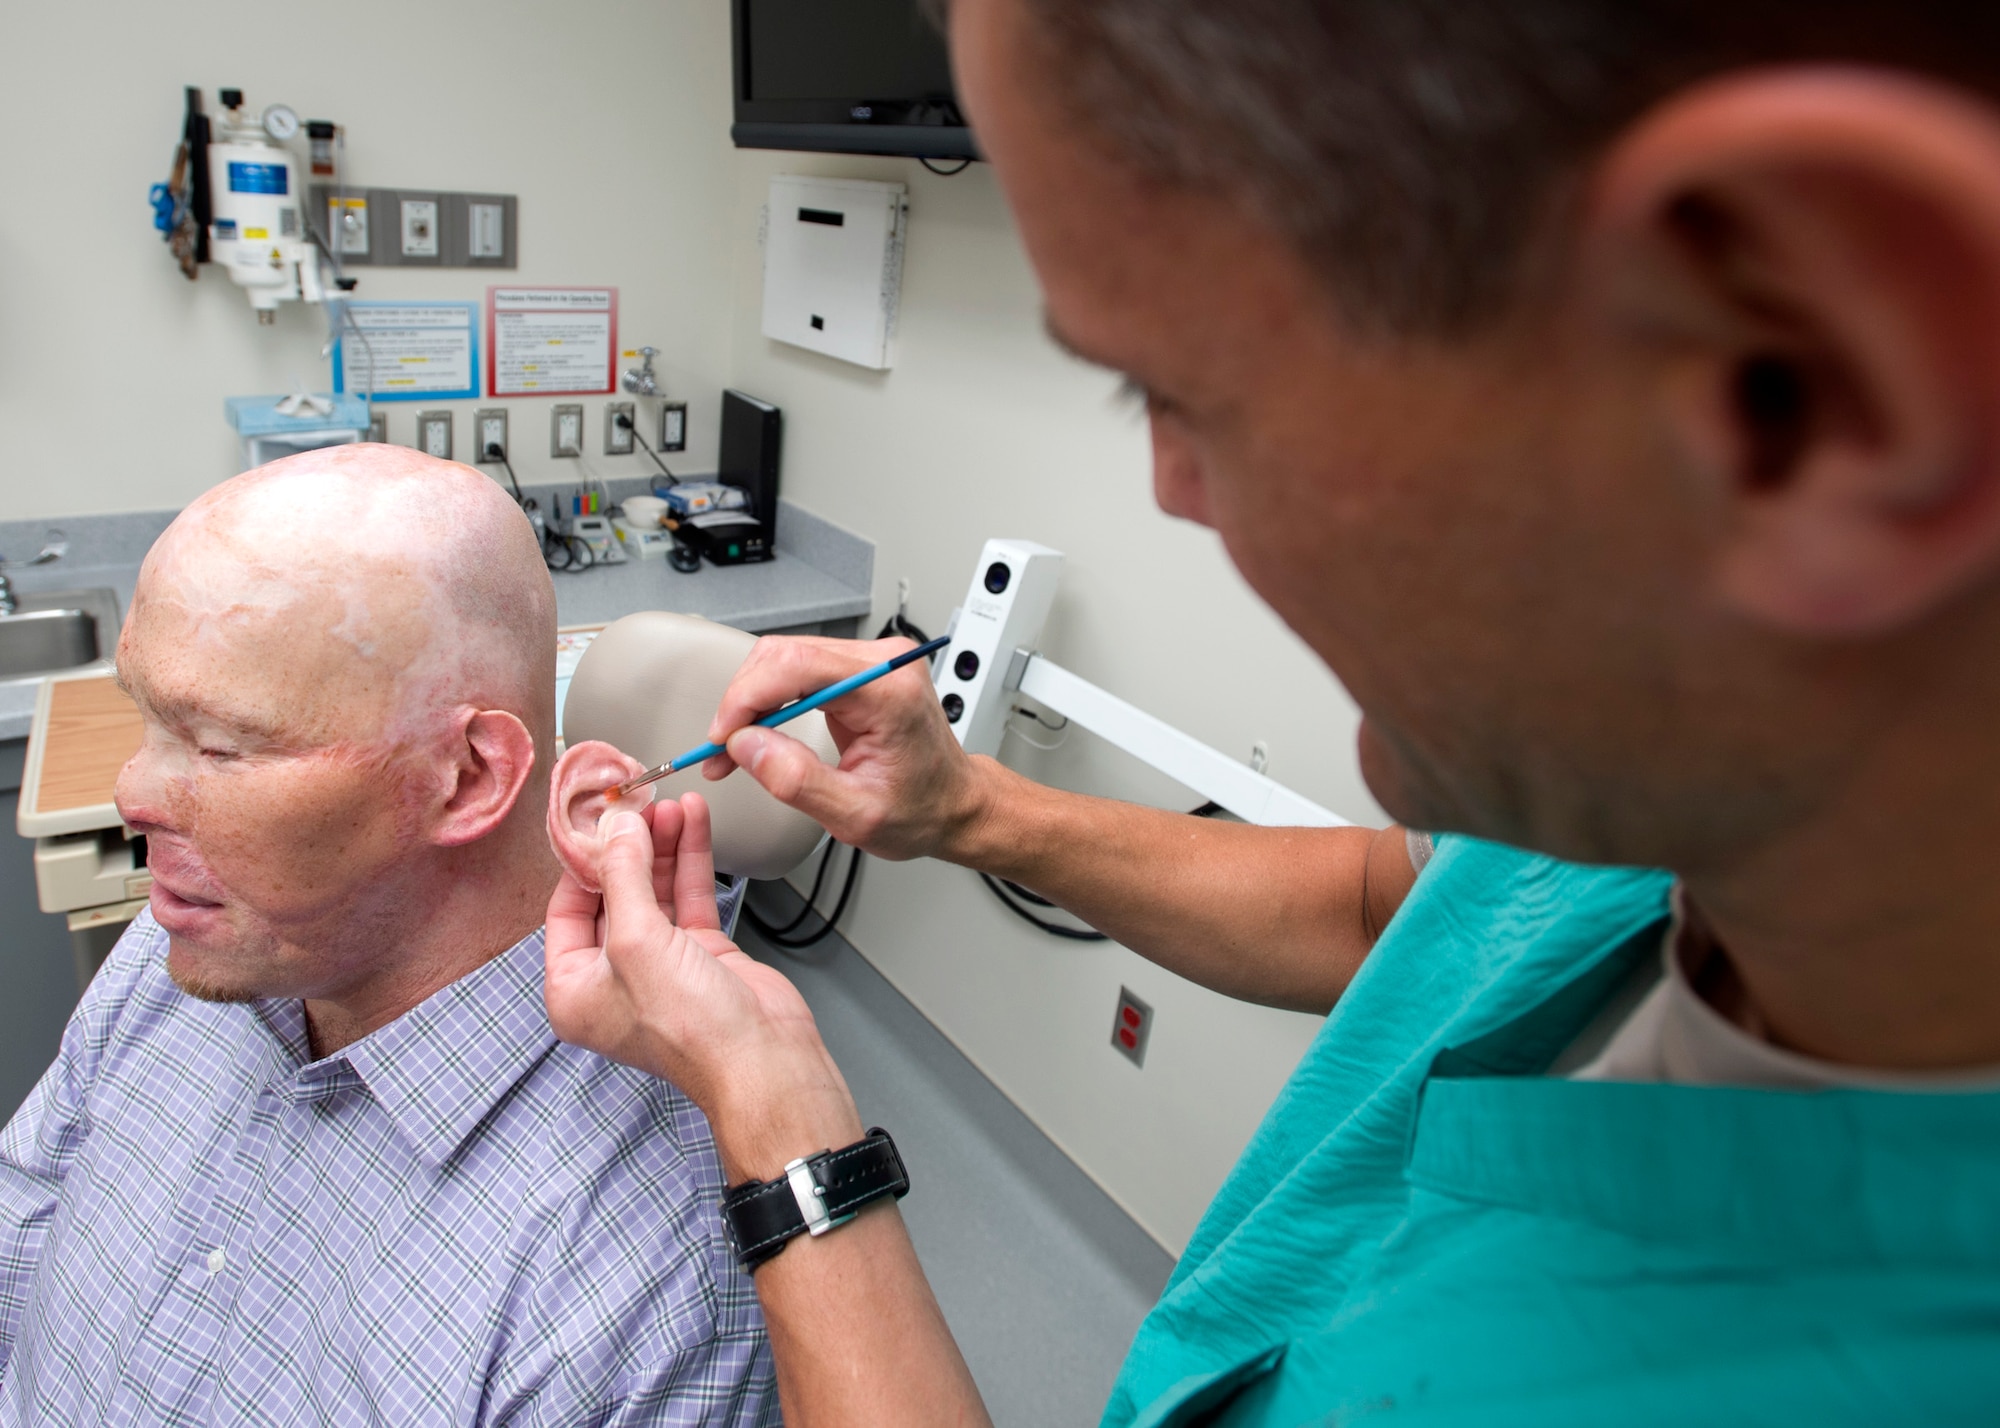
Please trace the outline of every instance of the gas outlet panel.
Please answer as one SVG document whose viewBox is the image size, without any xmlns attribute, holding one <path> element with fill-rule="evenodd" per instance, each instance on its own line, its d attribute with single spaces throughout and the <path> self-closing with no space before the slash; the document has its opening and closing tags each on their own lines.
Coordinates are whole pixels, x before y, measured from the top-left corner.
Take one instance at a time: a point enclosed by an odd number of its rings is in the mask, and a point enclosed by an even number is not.
<svg viewBox="0 0 2000 1428">
<path fill-rule="evenodd" d="M 513 269 L 517 267 L 518 199 L 512 195 L 371 188 L 340 188 L 322 183 L 311 185 L 311 220 L 335 244 L 343 266 L 416 266 Z"/>
</svg>

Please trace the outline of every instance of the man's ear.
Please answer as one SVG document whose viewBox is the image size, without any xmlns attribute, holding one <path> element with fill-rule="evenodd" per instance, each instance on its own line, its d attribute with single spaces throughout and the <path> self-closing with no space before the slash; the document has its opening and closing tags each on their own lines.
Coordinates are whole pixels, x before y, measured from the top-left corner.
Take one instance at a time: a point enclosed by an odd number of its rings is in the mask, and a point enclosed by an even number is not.
<svg viewBox="0 0 2000 1428">
<path fill-rule="evenodd" d="M 2000 109 L 1935 84 L 1868 71 L 1803 68 L 1752 72 L 1680 93 L 1631 127 L 1598 160 L 1585 209 L 1579 253 L 1590 299 L 1620 345 L 1638 352 L 1668 441 L 1698 484 L 1697 501 L 1712 513 L 1714 595 L 1756 622 L 1805 634 L 1855 635 L 1903 627 L 2000 572 Z"/>
<path fill-rule="evenodd" d="M 599 824 L 612 804 L 609 790 L 644 771 L 644 766 L 605 742 L 585 741 L 569 747 L 552 772 L 548 816 L 550 843 L 567 871 L 585 888 L 595 892 L 599 887 L 597 867 L 602 846 Z M 641 813 L 652 800 L 654 791 L 650 788 L 632 793 L 628 806 Z"/>
<path fill-rule="evenodd" d="M 534 739 L 520 718 L 504 710 L 474 711 L 465 717 L 455 752 L 454 783 L 432 831 L 432 840 L 441 846 L 452 847 L 471 844 L 493 833 L 509 817 L 534 770 L 535 752 Z"/>
</svg>

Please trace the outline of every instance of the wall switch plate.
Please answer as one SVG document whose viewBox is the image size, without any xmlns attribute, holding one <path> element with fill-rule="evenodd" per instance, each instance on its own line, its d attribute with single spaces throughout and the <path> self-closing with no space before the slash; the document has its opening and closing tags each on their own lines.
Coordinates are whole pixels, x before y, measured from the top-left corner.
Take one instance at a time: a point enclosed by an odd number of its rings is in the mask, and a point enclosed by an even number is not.
<svg viewBox="0 0 2000 1428">
<path fill-rule="evenodd" d="M 505 256 L 505 205 L 499 202 L 469 200 L 467 204 L 467 256 L 471 258 L 499 259 Z"/>
<path fill-rule="evenodd" d="M 448 461 L 453 459 L 453 414 L 447 410 L 420 412 L 417 419 L 417 449 L 432 457 Z"/>
<path fill-rule="evenodd" d="M 665 403 L 661 408 L 658 447 L 660 451 L 676 452 L 685 450 L 687 437 L 687 403 L 675 401 Z"/>
<path fill-rule="evenodd" d="M 515 268 L 516 264 L 518 201 L 513 195 L 450 193 L 440 195 L 443 245 L 441 265 L 451 267 Z"/>
<path fill-rule="evenodd" d="M 1121 986 L 1111 1038 L 1112 1048 L 1142 1068 L 1153 1021 L 1153 1009 L 1128 989 Z"/>
<path fill-rule="evenodd" d="M 400 201 L 401 256 L 406 259 L 417 258 L 437 259 L 441 252 L 439 204 L 435 198 L 404 197 Z"/>
<path fill-rule="evenodd" d="M 505 460 L 509 454 L 508 437 L 508 414 L 505 408 L 478 409 L 474 415 L 475 437 L 475 463 L 483 464 Z"/>
<path fill-rule="evenodd" d="M 604 455 L 630 455 L 635 453 L 635 405 L 628 400 L 605 403 Z M 621 415 L 624 419 L 622 426 L 619 420 Z"/>
<path fill-rule="evenodd" d="M 580 458 L 583 454 L 583 405 L 566 403 L 554 406 L 551 411 L 551 457 L 556 458 Z"/>
<path fill-rule="evenodd" d="M 378 411 L 370 414 L 367 440 L 374 443 L 386 443 L 388 439 L 387 428 L 387 413 Z"/>
</svg>

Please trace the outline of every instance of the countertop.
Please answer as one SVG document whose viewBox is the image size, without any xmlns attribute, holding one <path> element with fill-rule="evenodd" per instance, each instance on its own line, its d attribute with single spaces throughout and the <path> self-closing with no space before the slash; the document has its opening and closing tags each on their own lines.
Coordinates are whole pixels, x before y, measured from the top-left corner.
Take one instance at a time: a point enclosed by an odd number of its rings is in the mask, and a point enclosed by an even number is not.
<svg viewBox="0 0 2000 1428">
<path fill-rule="evenodd" d="M 732 567 L 706 566 L 690 575 L 676 571 L 663 560 L 633 561 L 572 574 L 553 574 L 560 625 L 602 624 L 639 610 L 656 609 L 693 614 L 756 633 L 867 615 L 871 607 L 872 545 L 785 501 L 778 555 L 771 561 Z M 21 594 L 109 586 L 117 595 L 121 620 L 129 608 L 140 562 L 155 536 L 173 518 L 170 512 L 61 521 L 76 554 L 49 566 L 11 568 L 8 576 Z M 0 740 L 24 739 L 31 725 L 39 681 L 0 684 Z M 0 525 L 4 551 L 30 553 L 36 547 L 24 532 L 5 529 L 26 522 Z"/>
<path fill-rule="evenodd" d="M 553 575 L 560 625 L 605 623 L 638 610 L 655 609 L 697 615 L 754 633 L 868 614 L 872 601 L 868 590 L 857 590 L 783 550 L 772 561 L 729 567 L 704 566 L 699 572 L 683 574 L 659 559 Z"/>
</svg>

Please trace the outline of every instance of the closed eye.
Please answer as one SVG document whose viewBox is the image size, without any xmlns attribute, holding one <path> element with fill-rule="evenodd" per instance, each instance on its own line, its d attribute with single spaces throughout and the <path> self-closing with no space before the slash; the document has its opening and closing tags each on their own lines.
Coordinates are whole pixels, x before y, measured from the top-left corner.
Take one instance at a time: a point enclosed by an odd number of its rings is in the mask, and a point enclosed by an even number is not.
<svg viewBox="0 0 2000 1428">
<path fill-rule="evenodd" d="M 1177 403 L 1158 394 L 1130 375 L 1121 378 L 1116 399 L 1121 404 L 1142 410 L 1150 417 L 1173 417 L 1181 411 Z"/>
</svg>

